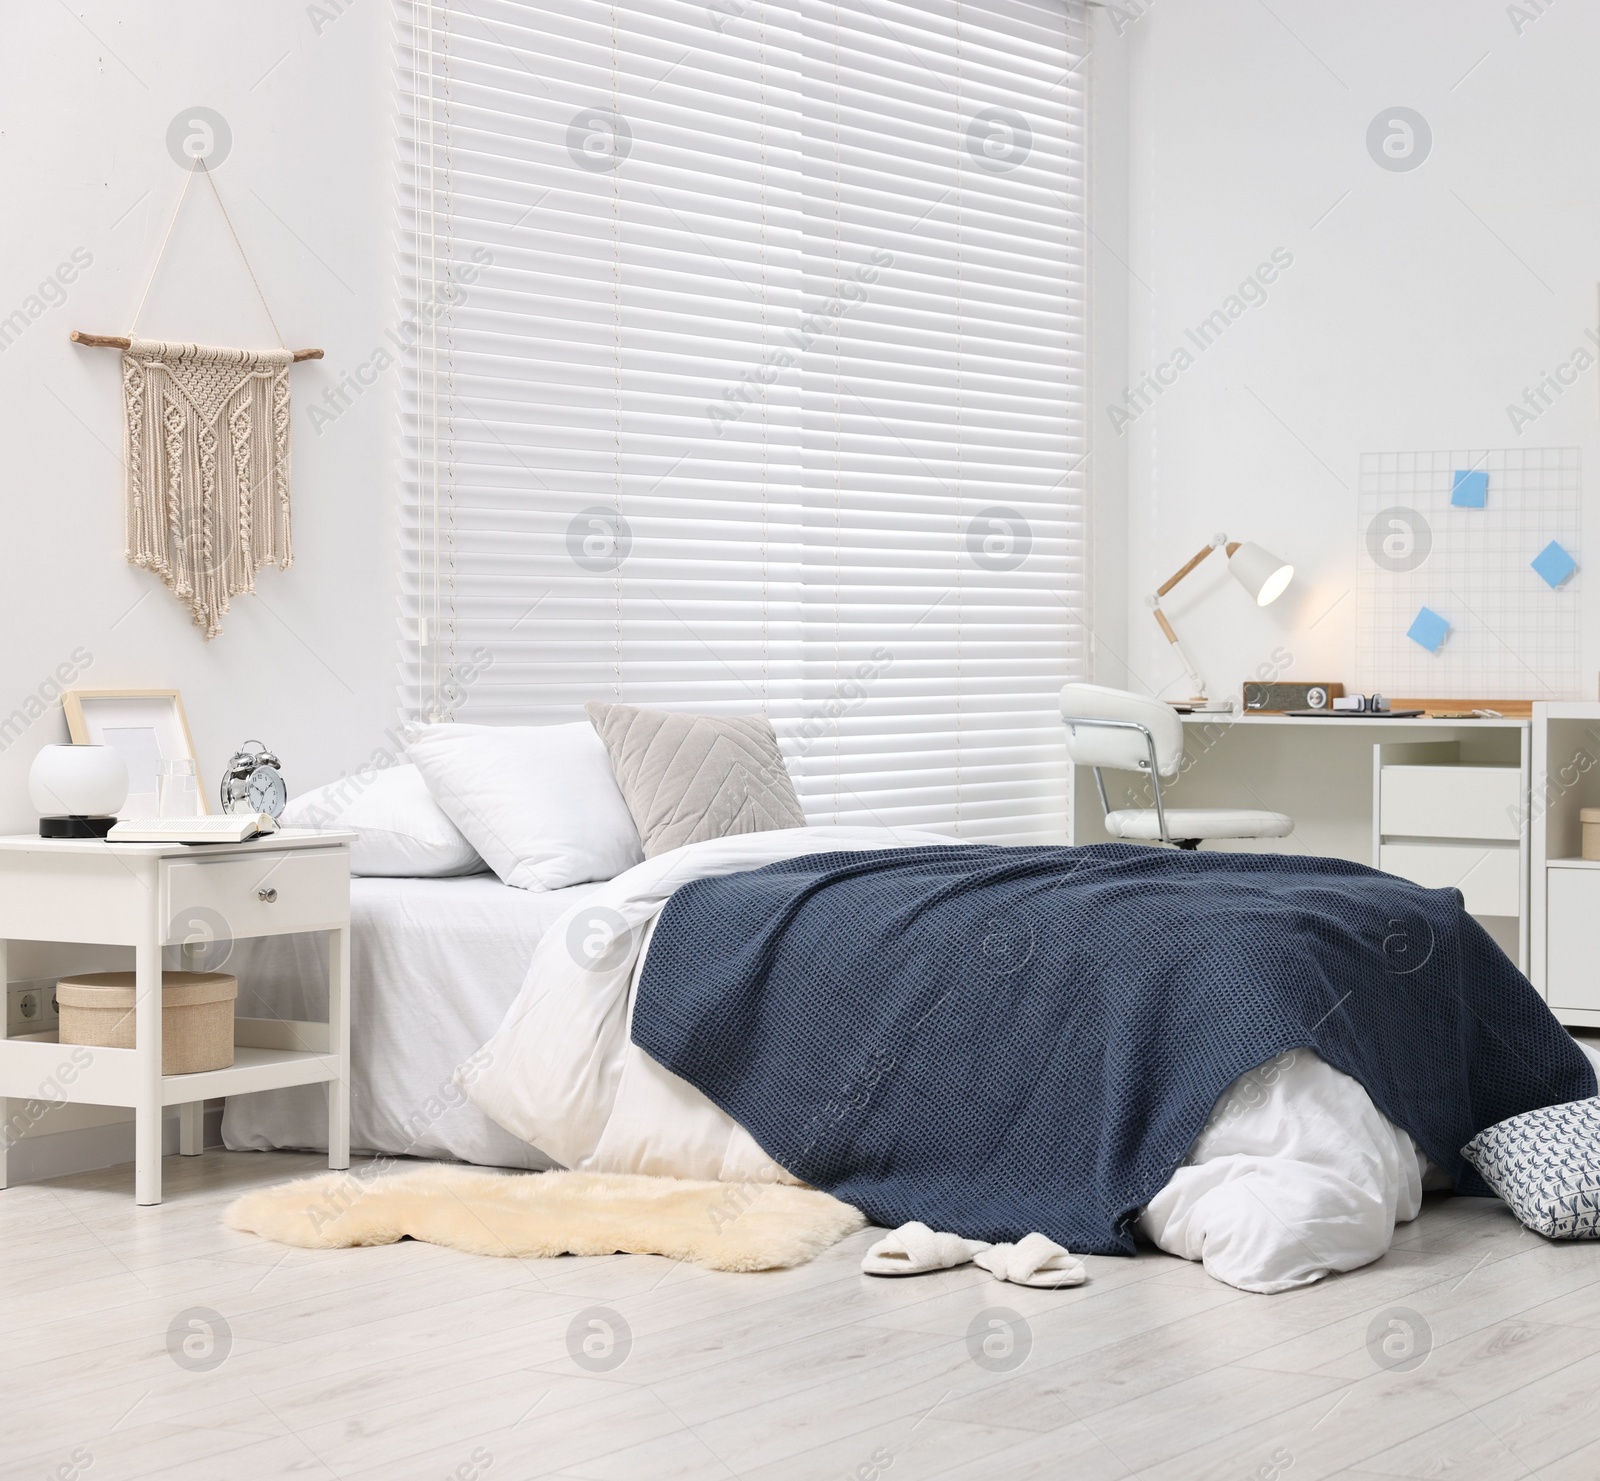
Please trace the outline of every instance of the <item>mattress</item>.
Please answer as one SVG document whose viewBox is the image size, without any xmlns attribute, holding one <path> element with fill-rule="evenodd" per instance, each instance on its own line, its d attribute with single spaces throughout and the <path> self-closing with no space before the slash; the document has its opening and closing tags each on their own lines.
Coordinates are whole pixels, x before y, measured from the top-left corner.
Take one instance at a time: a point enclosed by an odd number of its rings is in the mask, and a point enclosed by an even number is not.
<svg viewBox="0 0 1600 1481">
<path fill-rule="evenodd" d="M 534 949 L 549 924 L 597 886 L 586 885 L 548 893 L 506 887 L 491 873 L 451 879 L 356 878 L 351 881 L 351 1148 L 357 1152 L 460 1160 L 485 1165 L 539 1170 L 554 1165 L 548 1157 L 494 1123 L 468 1101 L 453 1072 L 475 1058 L 501 1025 L 525 978 Z M 313 934 L 237 941 L 225 968 L 240 978 L 239 1015 L 320 1021 L 326 1017 L 327 936 Z M 326 1149 L 326 1091 L 316 1084 L 228 1098 L 221 1130 L 229 1149 Z"/>
</svg>

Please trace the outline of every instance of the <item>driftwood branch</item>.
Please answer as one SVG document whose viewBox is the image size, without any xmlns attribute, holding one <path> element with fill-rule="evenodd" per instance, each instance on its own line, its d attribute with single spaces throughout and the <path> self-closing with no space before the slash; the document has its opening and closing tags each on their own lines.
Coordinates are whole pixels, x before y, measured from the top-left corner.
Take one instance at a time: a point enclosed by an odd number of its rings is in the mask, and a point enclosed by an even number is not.
<svg viewBox="0 0 1600 1481">
<path fill-rule="evenodd" d="M 70 334 L 70 341 L 92 347 L 115 348 L 125 350 L 130 346 L 129 336 L 103 335 L 92 334 L 74 330 Z M 295 350 L 291 358 L 296 362 L 322 359 L 325 353 L 320 347 Z"/>
</svg>

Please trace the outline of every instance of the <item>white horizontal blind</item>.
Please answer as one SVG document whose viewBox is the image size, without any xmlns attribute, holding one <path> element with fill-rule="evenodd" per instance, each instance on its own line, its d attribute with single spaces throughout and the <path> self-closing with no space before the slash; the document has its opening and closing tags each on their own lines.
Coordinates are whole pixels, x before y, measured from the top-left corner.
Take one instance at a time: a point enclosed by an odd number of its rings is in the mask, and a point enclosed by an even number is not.
<svg viewBox="0 0 1600 1481">
<path fill-rule="evenodd" d="M 610 699 L 744 713 L 796 695 L 798 388 L 793 381 L 760 386 L 738 420 L 713 419 L 723 388 L 760 365 L 799 316 L 798 112 L 791 18 L 774 6 L 771 21 L 718 36 L 701 6 L 664 0 L 628 7 L 577 0 L 474 0 L 470 10 L 444 2 L 405 6 L 402 139 L 408 154 L 401 222 L 416 275 L 406 292 L 421 305 L 437 298 L 438 356 L 424 339 L 404 378 L 410 525 L 418 554 L 405 594 L 408 613 L 430 623 L 406 648 L 407 707 L 486 722 L 578 719 L 585 699 Z M 441 530 L 437 570 L 430 541 Z"/>
<path fill-rule="evenodd" d="M 1053 693 L 1084 666 L 1081 22 L 1076 3 L 855 4 L 564 0 L 399 0 L 401 113 L 405 483 L 403 701 L 408 713 L 495 723 L 577 719 L 587 698 L 772 717 L 811 817 L 950 824 L 973 838 L 1058 837 L 1063 817 L 1063 769 Z"/>
<path fill-rule="evenodd" d="M 806 701 L 827 704 L 853 679 L 862 692 L 798 766 L 809 813 L 843 821 L 940 822 L 978 838 L 1058 838 L 1064 826 L 1064 768 L 1056 697 L 1065 678 L 1085 671 L 1083 195 L 1082 31 L 1061 5 L 1014 3 L 805 3 L 805 234 L 807 302 L 845 301 L 804 364 L 803 487 Z"/>
</svg>

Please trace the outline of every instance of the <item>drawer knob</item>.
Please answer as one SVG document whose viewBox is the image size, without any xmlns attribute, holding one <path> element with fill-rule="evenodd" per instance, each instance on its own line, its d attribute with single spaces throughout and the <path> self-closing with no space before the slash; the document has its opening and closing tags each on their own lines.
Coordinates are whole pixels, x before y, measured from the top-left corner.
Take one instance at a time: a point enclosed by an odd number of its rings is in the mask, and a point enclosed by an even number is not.
<svg viewBox="0 0 1600 1481">
<path fill-rule="evenodd" d="M 278 892 L 276 888 L 264 887 L 257 890 L 257 899 L 265 903 L 274 903 L 278 898 Z"/>
</svg>

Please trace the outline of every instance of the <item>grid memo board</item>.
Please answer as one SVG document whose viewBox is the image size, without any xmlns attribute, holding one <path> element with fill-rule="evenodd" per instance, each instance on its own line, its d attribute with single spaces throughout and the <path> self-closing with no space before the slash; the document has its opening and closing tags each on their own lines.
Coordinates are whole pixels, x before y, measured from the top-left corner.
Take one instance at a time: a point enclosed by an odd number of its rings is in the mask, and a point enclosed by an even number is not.
<svg viewBox="0 0 1600 1481">
<path fill-rule="evenodd" d="M 1360 691 L 1412 697 L 1555 700 L 1581 698 L 1580 658 L 1582 565 L 1579 448 L 1516 449 L 1362 454 L 1358 497 L 1357 686 Z M 1553 590 L 1529 564 L 1554 539 L 1578 561 L 1579 569 Z M 1486 471 L 1489 484 L 1484 508 L 1454 507 L 1450 501 L 1455 471 Z M 1450 632 L 1437 653 L 1430 652 L 1406 635 L 1424 605 L 1449 621 Z"/>
</svg>

